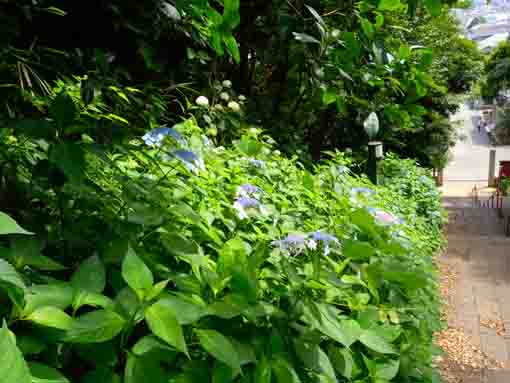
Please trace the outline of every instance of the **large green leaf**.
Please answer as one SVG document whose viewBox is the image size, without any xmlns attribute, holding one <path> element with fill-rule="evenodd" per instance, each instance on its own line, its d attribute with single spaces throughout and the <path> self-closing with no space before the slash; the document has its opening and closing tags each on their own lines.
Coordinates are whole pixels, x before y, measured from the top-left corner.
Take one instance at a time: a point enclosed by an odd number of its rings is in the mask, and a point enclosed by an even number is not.
<svg viewBox="0 0 510 383">
<path fill-rule="evenodd" d="M 432 16 L 438 16 L 441 12 L 442 7 L 442 3 L 441 0 L 424 0 L 425 6 Z"/>
<path fill-rule="evenodd" d="M 357 375 L 360 369 L 357 365 L 355 360 L 353 356 L 353 352 L 348 348 L 341 348 L 331 347 L 328 351 L 329 356 L 331 360 L 336 371 L 346 378 L 350 380 Z"/>
<path fill-rule="evenodd" d="M 22 315 L 26 316 L 35 310 L 42 307 L 49 306 L 58 308 L 64 310 L 72 304 L 74 291 L 72 286 L 67 283 L 57 283 L 59 284 L 41 285 L 33 285 L 28 288 L 25 298 L 26 302 L 22 312 Z"/>
<path fill-rule="evenodd" d="M 385 354 L 391 354 L 396 353 L 395 349 L 392 344 L 388 342 L 383 338 L 378 335 L 376 331 L 369 329 L 363 331 L 359 338 L 360 342 L 370 349 L 377 352 Z"/>
<path fill-rule="evenodd" d="M 224 7 L 223 18 L 223 25 L 227 26 L 227 30 L 233 30 L 239 25 L 240 21 L 240 13 L 239 9 L 240 5 L 240 0 L 224 0 L 223 3 Z"/>
<path fill-rule="evenodd" d="M 82 145 L 73 143 L 64 142 L 52 146 L 49 153 L 49 161 L 59 168 L 71 182 L 79 183 L 83 180 L 86 164 L 85 157 L 85 153 Z"/>
<path fill-rule="evenodd" d="M 133 354 L 128 354 L 124 375 L 124 383 L 144 383 L 148 382 L 153 383 L 169 383 L 169 376 L 162 367 L 159 360 L 152 358 L 149 356 L 137 356 Z"/>
<path fill-rule="evenodd" d="M 76 107 L 73 101 L 69 95 L 64 91 L 62 91 L 57 95 L 53 101 L 50 106 L 49 111 L 50 116 L 54 119 L 58 129 L 59 129 L 62 133 L 66 126 L 70 125 L 74 121 L 76 114 Z"/>
<path fill-rule="evenodd" d="M 313 310 L 307 309 L 303 319 L 321 332 L 345 346 L 348 347 L 358 339 L 362 331 L 359 325 L 355 320 L 349 319 L 337 319 L 338 315 L 332 306 L 321 304 L 323 305 L 317 305 L 317 309 Z"/>
<path fill-rule="evenodd" d="M 145 310 L 145 319 L 151 331 L 157 336 L 180 351 L 188 354 L 186 343 L 183 334 L 182 328 L 178 321 L 174 310 L 167 305 L 158 301 Z"/>
<path fill-rule="evenodd" d="M 319 345 L 309 343 L 299 340 L 295 342 L 295 349 L 298 356 L 302 361 L 306 367 L 318 373 L 326 376 L 330 381 L 334 382 L 338 381 L 332 365 L 327 354 L 321 349 Z"/>
<path fill-rule="evenodd" d="M 42 307 L 32 312 L 26 319 L 39 325 L 55 328 L 61 330 L 69 330 L 72 326 L 73 320 L 68 314 L 61 310 L 55 307 L 48 306 L 46 307 Z"/>
<path fill-rule="evenodd" d="M 301 382 L 296 372 L 290 364 L 290 363 L 281 357 L 274 359 L 271 364 L 273 373 L 278 383 L 299 383 Z"/>
<path fill-rule="evenodd" d="M 131 288 L 136 292 L 140 299 L 142 300 L 152 287 L 154 282 L 153 275 L 151 271 L 142 260 L 142 259 L 137 256 L 133 249 L 129 247 L 126 255 L 122 264 L 122 277 Z"/>
<path fill-rule="evenodd" d="M 195 330 L 201 344 L 203 348 L 215 358 L 231 367 L 234 371 L 240 369 L 240 363 L 239 356 L 235 348 L 232 344 L 229 339 L 217 331 L 213 330 Z"/>
<path fill-rule="evenodd" d="M 395 378 L 398 373 L 400 364 L 398 359 L 394 360 L 389 359 L 383 362 L 376 362 L 375 369 L 375 374 L 376 378 L 387 381 L 390 381 Z"/>
<path fill-rule="evenodd" d="M 5 322 L 0 330 L 0 383 L 31 383 L 32 381 L 29 369 L 25 361 L 21 352 L 16 345 L 16 339 L 14 335 L 7 327 Z"/>
<path fill-rule="evenodd" d="M 86 374 L 80 383 L 122 383 L 121 377 L 115 373 L 110 369 L 105 367 L 101 367 L 93 370 Z"/>
<path fill-rule="evenodd" d="M 240 53 L 237 41 L 236 40 L 233 35 L 223 35 L 223 40 L 227 49 L 227 50 L 237 64 L 240 62 Z"/>
<path fill-rule="evenodd" d="M 97 255 L 90 257 L 83 262 L 71 277 L 71 282 L 74 288 L 81 289 L 95 293 L 100 293 L 104 290 L 106 283 L 106 272 L 104 266 Z"/>
<path fill-rule="evenodd" d="M 393 11 L 399 9 L 401 6 L 400 0 L 380 0 L 378 5 L 378 9 L 384 11 Z"/>
<path fill-rule="evenodd" d="M 54 139 L 56 135 L 56 130 L 54 126 L 49 121 L 40 119 L 37 120 L 33 119 L 23 119 L 25 120 L 20 120 L 15 123 L 14 128 L 17 133 L 31 137 L 35 138 L 46 139 Z"/>
<path fill-rule="evenodd" d="M 97 310 L 82 315 L 74 320 L 72 325 L 66 335 L 66 340 L 71 343 L 98 343 L 107 341 L 117 336 L 122 330 L 125 323 L 124 319 L 113 311 L 105 310 Z"/>
<path fill-rule="evenodd" d="M 40 363 L 31 362 L 28 365 L 30 372 L 32 376 L 32 383 L 70 383 L 68 379 L 64 375 L 54 368 Z"/>
<path fill-rule="evenodd" d="M 26 234 L 30 235 L 34 233 L 30 233 L 32 232 L 27 231 L 18 225 L 16 221 L 6 214 L 2 212 L 0 212 L 0 235 L 11 234 Z"/>
<path fill-rule="evenodd" d="M 10 253 L 15 265 L 19 268 L 26 266 L 31 266 L 37 269 L 45 271 L 56 271 L 66 269 L 63 265 L 57 262 L 52 259 L 41 254 L 42 245 L 41 241 L 36 238 L 30 237 L 21 237 L 17 236 L 11 240 L 11 246 Z"/>
<path fill-rule="evenodd" d="M 255 368 L 254 377 L 254 383 L 271 383 L 272 372 L 271 365 L 267 358 L 263 355 L 259 360 Z"/>
<path fill-rule="evenodd" d="M 158 302 L 158 303 L 171 309 L 175 313 L 175 317 L 181 325 L 191 324 L 197 321 L 204 316 L 208 314 L 207 307 L 199 303 L 184 295 L 179 296 L 175 295 L 165 294 Z"/>
<path fill-rule="evenodd" d="M 356 260 L 367 260 L 371 258 L 375 254 L 375 250 L 373 246 L 369 242 L 365 242 L 353 240 L 346 240 L 342 247 L 342 252 L 344 256 Z"/>
<path fill-rule="evenodd" d="M 11 264 L 4 260 L 0 258 L 0 288 L 5 290 L 13 302 L 20 307 L 22 307 L 24 302 L 24 295 L 25 285 L 23 281 L 20 276 Z"/>
</svg>

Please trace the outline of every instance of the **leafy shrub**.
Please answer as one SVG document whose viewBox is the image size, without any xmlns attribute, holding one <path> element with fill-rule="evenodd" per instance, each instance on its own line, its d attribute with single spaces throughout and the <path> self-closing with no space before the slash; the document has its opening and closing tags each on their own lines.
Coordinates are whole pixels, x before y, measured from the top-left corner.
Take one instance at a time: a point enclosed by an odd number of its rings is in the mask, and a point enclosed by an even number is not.
<svg viewBox="0 0 510 383">
<path fill-rule="evenodd" d="M 73 124 L 68 112 L 74 103 L 62 95 L 52 107 L 52 119 L 44 120 L 50 136 L 31 138 L 27 131 L 6 129 L 0 137 L 4 169 L 9 169 L 2 182 L 4 202 L 0 216 L 0 286 L 1 290 L 0 375 L 5 381 L 25 383 L 47 379 L 53 382 L 231 382 L 298 382 L 302 381 L 411 382 L 432 382 L 432 334 L 439 326 L 438 301 L 432 256 L 441 243 L 439 211 L 435 189 L 430 183 L 418 180 L 426 174 L 409 161 L 399 163 L 393 157 L 384 163 L 385 185 L 376 187 L 351 173 L 341 153 L 330 153 L 330 159 L 308 171 L 294 158 L 285 158 L 269 144 L 272 140 L 259 129 L 246 129 L 232 147 L 216 147 L 202 132 L 193 117 L 171 128 L 160 127 L 139 138 L 105 149 L 92 138 L 71 142 L 60 139 Z"/>
</svg>

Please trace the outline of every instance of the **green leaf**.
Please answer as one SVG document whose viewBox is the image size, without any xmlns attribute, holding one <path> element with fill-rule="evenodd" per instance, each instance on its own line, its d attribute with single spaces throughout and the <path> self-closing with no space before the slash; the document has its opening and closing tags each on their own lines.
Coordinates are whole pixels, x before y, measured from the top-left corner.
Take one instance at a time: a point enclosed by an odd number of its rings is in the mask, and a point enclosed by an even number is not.
<svg viewBox="0 0 510 383">
<path fill-rule="evenodd" d="M 150 330 L 157 336 L 180 351 L 188 355 L 188 351 L 183 334 L 182 328 L 176 317 L 175 311 L 165 304 L 158 301 L 145 310 L 145 319 Z"/>
<path fill-rule="evenodd" d="M 28 335 L 17 335 L 17 343 L 18 347 L 24 355 L 35 355 L 39 354 L 46 349 L 46 345 L 44 341 L 40 337 L 36 336 Z"/>
<path fill-rule="evenodd" d="M 212 383 L 227 383 L 232 382 L 236 374 L 236 373 L 232 368 L 225 364 L 216 360 L 212 372 Z"/>
<path fill-rule="evenodd" d="M 6 214 L 2 212 L 0 212 L 0 235 L 11 234 L 25 234 L 30 235 L 34 233 L 32 233 L 27 231 L 18 225 L 16 221 Z"/>
<path fill-rule="evenodd" d="M 298 356 L 302 361 L 306 367 L 320 374 L 324 375 L 333 382 L 337 381 L 336 375 L 334 371 L 333 367 L 326 353 L 316 344 L 307 343 L 301 340 L 297 340 L 299 341 L 295 341 L 295 346 L 296 352 Z"/>
<path fill-rule="evenodd" d="M 66 142 L 53 145 L 50 149 L 49 154 L 49 161 L 57 167 L 64 173 L 68 180 L 75 183 L 79 183 L 83 180 L 86 164 L 85 157 L 85 153 L 82 145 L 75 143 L 70 143 Z"/>
<path fill-rule="evenodd" d="M 346 240 L 342 247 L 342 252 L 345 257 L 350 258 L 356 260 L 368 260 L 375 255 L 375 250 L 373 246 L 368 242 L 363 242 L 355 240 Z"/>
<path fill-rule="evenodd" d="M 64 266 L 48 257 L 41 254 L 42 243 L 38 239 L 31 237 L 22 237 L 16 236 L 11 241 L 11 252 L 14 263 L 18 268 L 22 268 L 24 266 L 30 266 L 43 271 L 56 271 L 65 269 Z"/>
<path fill-rule="evenodd" d="M 118 351 L 118 345 L 116 339 L 106 342 L 98 343 L 76 344 L 73 345 L 73 352 L 79 356 L 83 362 L 97 367 L 102 366 L 116 366 L 119 362 L 119 357 L 123 356 Z"/>
<path fill-rule="evenodd" d="M 234 36 L 230 35 L 223 35 L 223 40 L 227 49 L 227 50 L 237 64 L 238 63 L 240 62 L 240 53 L 237 41 L 235 40 Z"/>
<path fill-rule="evenodd" d="M 53 368 L 40 363 L 31 362 L 28 365 L 30 372 L 32 376 L 32 383 L 70 383 L 68 379 L 57 370 Z"/>
<path fill-rule="evenodd" d="M 6 291 L 10 299 L 19 307 L 23 307 L 24 299 L 25 284 L 13 266 L 6 261 L 0 258 L 0 288 Z"/>
<path fill-rule="evenodd" d="M 322 92 L 322 104 L 326 106 L 332 103 L 336 102 L 338 96 L 336 91 L 337 90 L 329 88 Z"/>
<path fill-rule="evenodd" d="M 71 327 L 68 331 L 66 337 L 66 341 L 73 343 L 98 343 L 105 342 L 114 338 L 122 331 L 125 323 L 124 319 L 113 311 L 105 310 L 97 310 L 82 315 L 75 319 Z"/>
<path fill-rule="evenodd" d="M 137 294 L 141 300 L 142 300 L 152 287 L 154 282 L 153 275 L 151 271 L 142 260 L 142 259 L 137 256 L 133 249 L 129 247 L 126 255 L 122 264 L 122 277 L 126 282 Z"/>
<path fill-rule="evenodd" d="M 374 33 L 374 27 L 372 23 L 367 19 L 363 18 L 361 18 L 361 26 L 364 33 L 368 38 L 372 38 Z"/>
<path fill-rule="evenodd" d="M 233 30 L 239 25 L 240 21 L 240 14 L 239 10 L 240 4 L 240 0 L 224 0 L 223 3 L 224 8 L 223 17 L 223 25 L 228 27 L 227 30 Z"/>
<path fill-rule="evenodd" d="M 398 373 L 400 364 L 398 360 L 387 360 L 383 363 L 377 361 L 375 368 L 375 377 L 379 379 L 390 381 L 396 377 Z"/>
<path fill-rule="evenodd" d="M 16 344 L 16 339 L 13 333 L 9 330 L 4 322 L 3 326 L 0 330 L 0 383 L 31 383 L 32 381 L 29 369 L 25 361 L 21 352 Z"/>
<path fill-rule="evenodd" d="M 128 354 L 124 376 L 124 383 L 169 383 L 169 376 L 162 367 L 159 360 L 144 356 L 140 357 L 133 354 Z"/>
<path fill-rule="evenodd" d="M 106 283 L 106 272 L 103 264 L 98 256 L 92 256 L 85 260 L 74 273 L 71 278 L 71 283 L 75 289 L 82 289 L 91 292 L 100 294 L 104 290 Z"/>
<path fill-rule="evenodd" d="M 215 358 L 231 367 L 232 369 L 237 370 L 240 368 L 240 362 L 239 357 L 235 348 L 230 341 L 230 340 L 220 333 L 214 330 L 194 330 L 198 336 L 200 343 L 205 350 Z"/>
<path fill-rule="evenodd" d="M 294 38 L 299 41 L 303 43 L 311 43 L 320 44 L 320 41 L 313 37 L 305 33 L 301 33 L 293 32 Z"/>
<path fill-rule="evenodd" d="M 271 365 L 265 355 L 263 355 L 259 360 L 255 368 L 254 377 L 254 383 L 271 383 L 271 378 L 272 374 Z"/>
<path fill-rule="evenodd" d="M 378 5 L 378 9 L 384 11 L 391 11 L 398 10 L 401 6 L 400 0 L 380 0 L 379 4 Z"/>
<path fill-rule="evenodd" d="M 425 6 L 429 12 L 432 16 L 438 16 L 441 12 L 442 8 L 442 4 L 441 0 L 424 0 Z"/>
<path fill-rule="evenodd" d="M 57 283 L 59 284 L 43 285 L 33 285 L 28 288 L 25 298 L 26 302 L 21 315 L 27 316 L 35 310 L 47 306 L 52 306 L 64 310 L 72 304 L 74 291 L 72 286 L 67 283 Z"/>
<path fill-rule="evenodd" d="M 168 279 L 159 282 L 154 285 L 150 290 L 147 295 L 145 299 L 148 301 L 152 300 L 158 297 L 164 290 L 167 286 L 169 282 L 169 280 Z"/>
<path fill-rule="evenodd" d="M 184 295 L 179 296 L 175 295 L 165 294 L 158 302 L 160 305 L 168 307 L 169 309 L 173 311 L 177 320 L 181 325 L 185 325 L 194 323 L 204 316 L 208 314 L 208 311 L 206 306 L 199 303 Z"/>
<path fill-rule="evenodd" d="M 108 368 L 104 367 L 100 367 L 95 370 L 91 371 L 84 376 L 80 383 L 122 383 L 121 377 L 112 371 Z"/>
<path fill-rule="evenodd" d="M 55 328 L 61 330 L 69 330 L 73 323 L 73 319 L 67 314 L 63 311 L 55 307 L 47 306 L 38 309 L 31 313 L 26 319 L 35 323 L 43 326 Z"/>
<path fill-rule="evenodd" d="M 49 109 L 49 113 L 51 117 L 55 120 L 57 127 L 62 132 L 68 124 L 69 125 L 74 121 L 76 113 L 76 107 L 71 97 L 64 91 L 61 91 L 55 98 L 51 104 Z"/>
<path fill-rule="evenodd" d="M 153 335 L 149 335 L 142 338 L 133 346 L 132 351 L 136 356 L 150 355 L 150 357 L 170 363 L 177 355 L 176 351 L 172 348 L 168 346 Z"/>
<path fill-rule="evenodd" d="M 274 374 L 278 383 L 299 383 L 300 381 L 299 377 L 293 368 L 285 359 L 279 357 L 271 362 L 272 367 L 272 371 Z"/>
<path fill-rule="evenodd" d="M 255 156 L 259 153 L 262 148 L 261 144 L 257 141 L 250 138 L 246 136 L 243 136 L 240 141 L 238 145 L 239 150 L 245 154 L 249 156 Z"/>
<path fill-rule="evenodd" d="M 317 305 L 317 310 L 313 310 L 307 309 L 303 319 L 324 334 L 337 341 L 346 347 L 348 347 L 358 339 L 362 331 L 359 325 L 356 321 L 351 319 L 345 320 L 341 319 L 337 319 L 338 314 L 332 311 L 332 307 L 327 305 Z"/>
<path fill-rule="evenodd" d="M 43 120 L 25 119 L 17 121 L 14 126 L 16 133 L 30 137 L 34 138 L 45 139 L 54 139 L 56 135 L 56 129 L 49 121 Z"/>
<path fill-rule="evenodd" d="M 357 375 L 359 369 L 353 356 L 352 351 L 348 348 L 343 348 L 341 349 L 332 347 L 329 351 L 329 356 L 331 360 L 336 371 L 346 378 L 350 380 Z"/>
<path fill-rule="evenodd" d="M 370 349 L 377 352 L 385 354 L 392 354 L 396 353 L 396 352 L 392 344 L 388 342 L 383 338 L 378 335 L 374 330 L 369 329 L 363 331 L 359 338 L 360 342 Z"/>
<path fill-rule="evenodd" d="M 104 295 L 90 292 L 85 290 L 81 290 L 76 293 L 73 298 L 72 306 L 74 311 L 77 311 L 80 307 L 85 306 L 99 307 L 107 309 L 113 309 L 115 303 L 111 299 Z"/>
</svg>

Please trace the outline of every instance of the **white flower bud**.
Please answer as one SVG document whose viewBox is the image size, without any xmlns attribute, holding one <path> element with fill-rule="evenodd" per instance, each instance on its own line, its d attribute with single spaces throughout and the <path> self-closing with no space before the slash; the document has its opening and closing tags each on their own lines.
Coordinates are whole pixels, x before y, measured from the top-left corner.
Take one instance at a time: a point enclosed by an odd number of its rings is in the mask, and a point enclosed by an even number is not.
<svg viewBox="0 0 510 383">
<path fill-rule="evenodd" d="M 222 105 L 220 104 L 216 104 L 214 107 L 215 110 L 219 111 L 223 111 L 224 109 Z"/>
<path fill-rule="evenodd" d="M 224 80 L 222 83 L 223 87 L 227 88 L 231 88 L 232 86 L 232 82 L 229 80 Z"/>
<path fill-rule="evenodd" d="M 229 97 L 228 93 L 224 92 L 222 92 L 219 97 L 221 97 L 219 98 L 225 101 L 228 101 L 230 99 L 230 95 Z"/>
<path fill-rule="evenodd" d="M 212 120 L 210 116 L 208 115 L 204 115 L 203 117 L 205 122 L 209 124 L 213 123 L 212 122 Z"/>
<path fill-rule="evenodd" d="M 228 107 L 232 110 L 236 112 L 240 111 L 240 106 L 237 102 L 233 101 L 232 101 L 228 103 Z"/>
<path fill-rule="evenodd" d="M 340 32 L 341 34 L 340 30 L 336 29 L 335 29 L 331 32 L 331 36 L 334 38 L 339 38 L 340 36 Z"/>
<path fill-rule="evenodd" d="M 204 96 L 199 96 L 196 100 L 196 104 L 203 107 L 208 107 L 209 105 L 209 100 Z"/>
<path fill-rule="evenodd" d="M 245 101 L 246 99 L 247 98 L 243 95 L 239 95 L 238 98 L 240 101 Z"/>
</svg>

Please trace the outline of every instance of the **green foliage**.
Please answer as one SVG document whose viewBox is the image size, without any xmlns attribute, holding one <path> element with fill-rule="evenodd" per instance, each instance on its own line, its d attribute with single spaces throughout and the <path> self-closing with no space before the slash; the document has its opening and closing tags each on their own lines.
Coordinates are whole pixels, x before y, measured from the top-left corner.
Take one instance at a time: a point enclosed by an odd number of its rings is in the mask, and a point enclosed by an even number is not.
<svg viewBox="0 0 510 383">
<path fill-rule="evenodd" d="M 487 99 L 491 99 L 498 95 L 499 92 L 507 90 L 510 82 L 510 44 L 506 41 L 504 41 L 495 48 L 487 59 L 484 67 L 485 81 L 482 88 L 482 96 Z"/>
<path fill-rule="evenodd" d="M 5 214 L 5 246 L 0 254 L 0 289 L 4 305 L 0 315 L 5 322 L 1 344 L 9 360 L 1 364 L 0 375 L 17 374 L 15 380 L 96 381 L 136 383 L 150 378 L 156 382 L 204 380 L 268 382 L 272 381 L 409 381 L 432 382 L 433 334 L 440 326 L 433 255 L 442 244 L 440 198 L 430 178 L 415 163 L 390 157 L 382 163 L 383 185 L 375 186 L 349 172 L 349 161 L 339 152 L 329 153 L 329 159 L 306 171 L 296 158 L 287 159 L 272 147 L 272 138 L 246 124 L 231 147 L 220 147 L 209 141 L 197 124 L 216 103 L 192 109 L 197 115 L 173 127 L 148 132 L 142 139 L 134 137 L 126 144 L 100 148 L 92 138 L 73 144 L 80 148 L 82 160 L 70 163 L 68 152 L 50 150 L 54 145 L 70 145 L 58 134 L 79 118 L 77 109 L 65 103 L 76 113 L 54 112 L 48 128 L 55 130 L 45 140 L 14 128 L 0 141 L 20 177 L 36 181 L 19 185 L 22 200 L 44 202 L 36 211 L 29 205 L 14 206 L 16 220 Z M 58 183 L 37 175 L 47 158 L 64 176 Z"/>
</svg>

